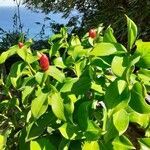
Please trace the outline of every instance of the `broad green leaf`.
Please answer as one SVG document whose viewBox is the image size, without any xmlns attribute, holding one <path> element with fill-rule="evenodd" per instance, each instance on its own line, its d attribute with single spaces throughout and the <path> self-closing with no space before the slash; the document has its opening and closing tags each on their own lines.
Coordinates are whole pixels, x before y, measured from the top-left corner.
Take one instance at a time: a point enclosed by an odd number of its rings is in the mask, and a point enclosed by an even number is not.
<svg viewBox="0 0 150 150">
<path fill-rule="evenodd" d="M 63 137 L 69 140 L 82 139 L 83 137 L 82 133 L 79 129 L 78 126 L 77 126 L 67 123 L 63 124 L 59 129 L 59 130 Z"/>
<path fill-rule="evenodd" d="M 81 104 L 80 105 L 77 112 L 78 118 L 77 116 L 78 120 L 78 123 L 80 127 L 83 131 L 87 130 L 89 118 L 89 111 L 91 107 L 91 102 L 87 102 L 89 101 L 85 102 L 84 102 Z"/>
<path fill-rule="evenodd" d="M 103 42 L 113 43 L 117 43 L 117 41 L 113 34 L 113 29 L 109 26 L 105 31 L 104 33 Z"/>
<path fill-rule="evenodd" d="M 63 93 L 70 92 L 74 83 L 78 81 L 78 78 L 68 78 L 63 82 L 65 82 L 63 86 L 60 91 L 61 92 Z"/>
<path fill-rule="evenodd" d="M 133 122 L 139 124 L 141 127 L 146 128 L 148 125 L 150 121 L 150 119 L 148 115 L 146 114 L 142 114 L 138 113 L 131 109 L 130 108 L 129 115 L 130 122 Z"/>
<path fill-rule="evenodd" d="M 107 56 L 112 55 L 118 52 L 126 52 L 126 50 L 124 46 L 118 43 L 110 43 L 102 42 L 104 43 L 100 43 L 96 44 L 92 51 L 91 50 L 90 55 L 99 56 Z"/>
<path fill-rule="evenodd" d="M 138 40 L 136 43 L 137 49 L 136 47 L 135 55 L 136 55 L 140 56 L 140 60 L 137 65 L 140 67 L 144 68 L 148 69 L 146 68 L 150 68 L 150 58 L 149 60 L 150 56 L 150 42 L 143 42 L 142 40 Z"/>
<path fill-rule="evenodd" d="M 50 66 L 48 71 L 46 73 L 51 76 L 58 81 L 62 83 L 65 79 L 65 76 L 63 72 L 62 72 L 54 66 Z"/>
<path fill-rule="evenodd" d="M 4 63 L 6 60 L 8 58 L 15 54 L 16 54 L 16 50 L 20 48 L 17 47 L 19 46 L 17 45 L 10 47 L 10 49 L 6 51 L 1 54 L 0 55 L 0 64 Z"/>
<path fill-rule="evenodd" d="M 84 133 L 84 137 L 85 137 L 87 141 L 93 141 L 97 140 L 101 137 L 103 133 L 102 134 L 102 129 L 93 121 L 92 120 L 88 120 L 87 123 L 87 128 L 85 132 Z"/>
<path fill-rule="evenodd" d="M 46 112 L 46 111 L 48 107 L 48 93 L 43 93 L 40 89 L 40 91 L 37 96 L 33 101 L 32 99 L 31 107 L 31 111 L 34 118 L 37 119 Z"/>
<path fill-rule="evenodd" d="M 92 82 L 91 89 L 92 89 L 97 92 L 101 93 L 105 93 L 104 92 L 101 85 L 97 84 L 94 82 Z"/>
<path fill-rule="evenodd" d="M 106 92 L 104 100 L 105 103 L 107 108 L 109 109 L 113 109 L 117 110 L 118 109 L 122 109 L 126 107 L 130 99 L 130 94 L 127 83 L 123 80 L 117 80 L 117 79 L 111 83 L 106 90 Z"/>
<path fill-rule="evenodd" d="M 140 145 L 141 150 L 149 150 L 150 148 L 150 138 L 141 138 L 138 140 Z"/>
<path fill-rule="evenodd" d="M 113 121 L 114 125 L 118 131 L 119 133 L 119 135 L 121 135 L 127 130 L 129 123 L 129 116 L 127 112 L 123 109 L 119 111 L 114 114 L 113 115 Z"/>
<path fill-rule="evenodd" d="M 57 150 L 57 148 L 47 139 L 49 138 L 41 138 L 30 142 L 30 150 Z"/>
<path fill-rule="evenodd" d="M 84 94 L 90 89 L 91 85 L 91 80 L 89 76 L 88 75 L 86 76 L 81 76 L 73 85 L 71 91 L 75 94 L 77 95 Z"/>
<path fill-rule="evenodd" d="M 139 69 L 137 76 L 138 74 L 139 79 L 141 79 L 144 84 L 148 86 L 150 86 L 150 70 L 146 69 L 141 69 L 140 71 Z"/>
<path fill-rule="evenodd" d="M 46 113 L 40 117 L 37 121 L 32 123 L 28 125 L 26 129 L 27 131 L 26 142 L 27 142 L 34 139 L 38 138 L 46 129 L 47 127 L 53 124 L 53 122 L 57 121 L 56 120 L 55 116 L 51 113 L 53 112 L 49 112 L 47 113 Z"/>
<path fill-rule="evenodd" d="M 28 69 L 28 65 L 27 67 L 26 64 L 23 62 L 19 61 L 15 63 L 14 63 L 11 68 L 9 75 L 11 83 L 15 88 L 19 88 L 21 86 L 22 82 L 20 79 L 22 77 L 20 76 L 27 75 L 27 76 L 31 74 L 30 73 L 27 69 Z"/>
<path fill-rule="evenodd" d="M 82 150 L 100 150 L 100 148 L 98 142 L 99 141 L 89 141 L 91 142 L 85 141 L 82 146 Z"/>
<path fill-rule="evenodd" d="M 83 46 L 79 45 L 75 46 L 72 46 L 68 49 L 68 53 L 71 57 L 72 56 L 73 59 L 76 60 L 79 58 L 80 58 L 87 55 L 88 51 L 87 49 L 83 49 Z"/>
<path fill-rule="evenodd" d="M 25 86 L 23 91 L 22 92 L 22 103 L 25 104 L 26 104 L 28 100 L 27 100 L 30 95 L 34 89 L 34 87 L 32 86 Z"/>
<path fill-rule="evenodd" d="M 110 68 L 110 64 L 106 61 L 103 59 L 98 57 L 94 57 L 92 60 L 91 65 L 100 67 L 105 69 L 106 68 Z"/>
<path fill-rule="evenodd" d="M 6 145 L 6 137 L 5 136 L 0 134 L 0 150 L 4 150 Z"/>
<path fill-rule="evenodd" d="M 66 138 L 62 138 L 62 139 L 59 145 L 58 150 L 69 150 L 69 147 L 70 141 L 65 139 Z"/>
<path fill-rule="evenodd" d="M 78 76 L 76 77 L 80 77 L 83 72 L 83 71 L 86 66 L 86 60 L 84 59 L 83 61 L 83 59 L 80 61 L 75 63 L 75 67 L 74 65 L 76 75 Z"/>
<path fill-rule="evenodd" d="M 47 77 L 48 74 L 44 72 L 37 72 L 35 75 L 35 79 L 38 83 L 38 84 L 42 86 L 45 81 L 46 81 Z"/>
<path fill-rule="evenodd" d="M 81 44 L 80 40 L 78 36 L 72 36 L 71 39 L 70 43 L 72 47 L 73 46 L 81 45 Z"/>
<path fill-rule="evenodd" d="M 127 24 L 128 34 L 128 50 L 131 50 L 135 41 L 137 37 L 137 27 L 135 23 L 127 16 L 126 15 L 127 20 Z"/>
<path fill-rule="evenodd" d="M 124 74 L 127 69 L 127 68 L 129 64 L 129 62 L 128 57 L 115 56 L 112 62 L 111 67 L 112 71 L 115 75 L 119 77 L 123 77 Z"/>
<path fill-rule="evenodd" d="M 54 113 L 57 118 L 61 120 L 66 121 L 65 112 L 63 111 L 65 111 L 64 107 L 63 100 L 60 95 L 60 93 L 56 92 L 52 92 L 51 95 L 50 94 L 48 99 L 49 101 L 50 106 L 51 105 L 53 113 Z"/>
<path fill-rule="evenodd" d="M 28 63 L 32 63 L 37 60 L 38 60 L 38 57 L 37 56 L 33 56 L 30 49 L 28 48 L 26 47 L 28 46 L 25 46 L 20 49 L 17 49 L 17 53 L 22 59 Z"/>
<path fill-rule="evenodd" d="M 55 66 L 63 69 L 66 68 L 66 67 L 63 61 L 62 57 L 58 57 L 54 59 L 54 64 Z"/>
<path fill-rule="evenodd" d="M 144 114 L 150 113 L 150 105 L 147 104 L 145 100 L 145 89 L 143 85 L 139 82 L 136 82 L 132 88 L 131 93 L 131 98 L 129 104 L 130 107 L 134 110 L 139 113 Z"/>
<path fill-rule="evenodd" d="M 117 137 L 113 140 L 112 145 L 113 143 L 113 149 L 116 150 L 120 150 L 118 149 L 123 150 L 130 150 L 131 148 L 131 150 L 135 149 L 135 148 L 128 138 L 125 136 L 119 136 L 121 137 Z"/>
</svg>

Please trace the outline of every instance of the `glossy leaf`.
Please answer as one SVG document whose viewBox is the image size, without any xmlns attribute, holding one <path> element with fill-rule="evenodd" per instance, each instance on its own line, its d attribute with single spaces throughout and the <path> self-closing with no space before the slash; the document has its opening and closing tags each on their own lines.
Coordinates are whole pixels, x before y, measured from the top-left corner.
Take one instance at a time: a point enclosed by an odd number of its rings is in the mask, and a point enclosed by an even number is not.
<svg viewBox="0 0 150 150">
<path fill-rule="evenodd" d="M 45 138 L 40 138 L 42 139 L 35 140 L 30 142 L 30 150 L 51 150 L 49 149 L 53 150 L 56 150 L 56 148 L 49 140 Z"/>
<path fill-rule="evenodd" d="M 50 66 L 48 71 L 46 73 L 51 76 L 58 81 L 62 83 L 65 79 L 65 76 L 63 72 L 62 72 L 54 66 Z"/>
<path fill-rule="evenodd" d="M 91 50 L 90 55 L 99 56 L 107 56 L 112 55 L 118 52 L 125 52 L 126 50 L 124 46 L 118 43 L 110 43 L 102 42 L 104 43 L 100 43 L 96 44 L 92 51 Z"/>
<path fill-rule="evenodd" d="M 131 99 L 129 104 L 132 109 L 139 113 L 146 114 L 146 113 L 150 113 L 150 105 L 147 104 L 145 100 L 145 89 L 143 85 L 141 84 L 142 83 L 136 82 L 132 88 L 131 93 Z"/>
<path fill-rule="evenodd" d="M 84 142 L 82 146 L 82 150 L 100 150 L 100 149 L 99 145 L 97 141 L 92 141 L 90 142 L 86 141 L 88 142 Z"/>
<path fill-rule="evenodd" d="M 130 150 L 131 148 L 131 150 L 135 149 L 135 148 L 128 138 L 124 136 L 119 136 L 121 137 L 117 137 L 113 140 L 112 145 L 113 143 L 113 149 L 116 150 L 120 149 L 123 150 Z"/>
<path fill-rule="evenodd" d="M 47 112 L 49 113 L 46 113 L 42 116 L 35 122 L 32 123 L 28 125 L 26 130 L 27 130 L 26 142 L 27 142 L 34 139 L 38 138 L 47 128 L 49 126 L 55 122 L 56 120 L 56 119 L 52 113 L 51 112 Z"/>
<path fill-rule="evenodd" d="M 143 42 L 140 40 L 139 39 L 136 43 L 136 45 L 137 47 L 134 55 L 139 56 L 140 56 L 140 60 L 137 65 L 140 67 L 144 68 L 148 69 L 146 68 L 150 68 L 150 58 L 149 60 L 150 56 L 150 42 Z"/>
<path fill-rule="evenodd" d="M 0 150 L 4 150 L 6 145 L 6 137 L 5 136 L 0 134 Z"/>
<path fill-rule="evenodd" d="M 150 148 L 150 138 L 141 138 L 138 140 L 140 145 L 141 150 L 149 150 Z"/>
<path fill-rule="evenodd" d="M 138 75 L 139 79 L 141 79 L 144 84 L 148 86 L 150 86 L 150 70 L 146 69 L 142 69 L 138 71 Z"/>
<path fill-rule="evenodd" d="M 31 111 L 34 118 L 37 119 L 46 112 L 46 111 L 48 107 L 48 93 L 44 93 L 41 91 L 40 91 L 36 98 L 32 101 L 31 106 Z"/>
<path fill-rule="evenodd" d="M 81 136 L 83 136 L 78 127 L 79 126 L 77 126 L 67 123 L 63 124 L 59 129 L 59 130 L 64 138 L 68 139 L 69 140 L 80 139 L 84 138 Z"/>
<path fill-rule="evenodd" d="M 14 45 L 16 46 L 13 46 L 8 50 L 4 52 L 0 55 L 0 64 L 4 63 L 6 60 L 8 58 L 15 54 L 17 49 L 19 49 L 18 46 L 19 45 Z"/>
<path fill-rule="evenodd" d="M 61 120 L 66 121 L 65 112 L 63 111 L 65 111 L 64 107 L 63 100 L 60 95 L 61 94 L 57 92 L 53 92 L 53 94 L 52 92 L 48 99 L 49 100 L 49 104 L 51 105 L 53 113 L 54 113 L 57 118 Z"/>
<path fill-rule="evenodd" d="M 118 131 L 119 133 L 119 135 L 121 135 L 127 130 L 129 123 L 129 116 L 127 112 L 123 109 L 119 111 L 114 114 L 113 115 L 113 121 L 114 125 Z"/>
<path fill-rule="evenodd" d="M 112 108 L 119 109 L 126 107 L 130 99 L 130 94 L 127 84 L 124 80 L 115 80 L 115 81 L 111 83 L 108 87 L 106 91 L 104 102 L 105 102 L 107 108 L 110 109 L 114 109 Z"/>
<path fill-rule="evenodd" d="M 105 30 L 104 34 L 103 41 L 104 42 L 117 43 L 117 41 L 113 34 L 113 30 L 110 26 Z"/>
<path fill-rule="evenodd" d="M 127 24 L 128 34 L 128 49 L 131 50 L 135 41 L 137 37 L 137 27 L 135 23 L 127 16 L 126 15 L 127 20 Z"/>
</svg>

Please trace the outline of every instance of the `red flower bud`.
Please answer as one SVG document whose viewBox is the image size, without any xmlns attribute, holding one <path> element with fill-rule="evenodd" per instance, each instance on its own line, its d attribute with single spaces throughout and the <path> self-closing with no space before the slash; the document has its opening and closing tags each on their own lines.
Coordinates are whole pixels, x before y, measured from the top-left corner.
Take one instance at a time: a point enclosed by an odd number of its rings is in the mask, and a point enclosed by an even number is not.
<svg viewBox="0 0 150 150">
<path fill-rule="evenodd" d="M 96 30 L 94 29 L 90 29 L 89 32 L 89 37 L 94 38 L 96 37 Z"/>
<path fill-rule="evenodd" d="M 21 42 L 19 42 L 18 45 L 20 49 L 25 45 Z"/>
<path fill-rule="evenodd" d="M 39 60 L 40 62 L 40 66 L 43 71 L 44 71 L 48 70 L 49 66 L 49 59 L 48 58 L 45 54 L 41 54 L 41 56 Z"/>
</svg>

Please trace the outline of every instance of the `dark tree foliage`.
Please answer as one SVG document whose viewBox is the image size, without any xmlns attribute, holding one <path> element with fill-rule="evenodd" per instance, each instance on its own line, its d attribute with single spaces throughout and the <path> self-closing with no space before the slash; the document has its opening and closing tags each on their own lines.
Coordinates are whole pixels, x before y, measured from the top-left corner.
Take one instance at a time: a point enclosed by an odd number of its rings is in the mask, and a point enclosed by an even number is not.
<svg viewBox="0 0 150 150">
<path fill-rule="evenodd" d="M 108 25 L 112 25 L 119 40 L 125 40 L 126 35 L 122 35 L 124 32 L 126 28 L 125 23 L 124 14 L 127 14 L 132 20 L 138 24 L 140 31 L 140 37 L 146 40 L 150 39 L 150 0 L 97 0 L 24 0 L 24 3 L 30 8 L 34 9 L 39 8 L 43 10 L 43 11 L 47 13 L 51 11 L 58 12 L 64 12 L 64 17 L 67 17 L 73 9 L 77 9 L 83 16 L 81 25 L 82 29 L 76 28 L 76 23 L 78 19 L 79 16 L 70 20 L 69 25 L 73 25 L 74 27 L 74 31 L 79 31 L 77 32 L 82 34 L 82 33 L 86 31 L 90 28 L 96 27 L 101 23 L 103 23 L 106 28 Z"/>
</svg>

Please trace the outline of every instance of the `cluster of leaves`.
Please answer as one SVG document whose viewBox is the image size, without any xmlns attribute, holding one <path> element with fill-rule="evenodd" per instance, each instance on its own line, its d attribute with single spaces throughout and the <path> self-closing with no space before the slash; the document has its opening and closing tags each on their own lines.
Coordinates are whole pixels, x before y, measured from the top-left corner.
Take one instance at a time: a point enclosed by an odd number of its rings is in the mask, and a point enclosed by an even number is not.
<svg viewBox="0 0 150 150">
<path fill-rule="evenodd" d="M 88 33 L 80 40 L 77 35 L 72 35 L 69 41 L 66 28 L 61 29 L 60 33 L 56 34 L 49 38 L 50 49 L 44 49 L 37 51 L 48 55 L 50 60 L 50 65 L 47 71 L 42 71 L 39 65 L 37 52 L 30 49 L 31 41 L 26 42 L 21 49 L 16 45 L 0 55 L 0 64 L 4 63 L 12 55 L 16 54 L 22 59 L 11 66 L 10 73 L 6 76 L 1 75 L 0 86 L 1 90 L 0 107 L 0 149 L 8 149 L 55 150 L 57 149 L 62 150 L 86 150 L 90 149 L 97 150 L 101 149 L 105 150 L 112 149 L 116 150 L 121 149 L 135 149 L 135 147 L 128 137 L 126 133 L 129 127 L 129 123 L 135 123 L 144 130 L 144 136 L 138 139 L 139 145 L 142 149 L 149 149 L 150 137 L 150 105 L 146 99 L 150 91 L 150 42 L 144 42 L 141 40 L 137 40 L 137 28 L 134 22 L 127 17 L 128 35 L 128 45 L 126 49 L 122 44 L 118 43 L 113 34 L 113 29 L 109 26 L 102 35 L 102 28 L 97 28 L 97 37 L 93 38 L 89 37 Z"/>
<path fill-rule="evenodd" d="M 149 7 L 150 9 L 150 4 L 149 0 L 145 0 L 144 2 L 140 0 L 112 0 L 114 1 L 106 0 L 91 0 L 93 1 L 85 0 L 44 0 L 46 1 L 38 0 L 23 0 L 24 3 L 30 8 L 39 8 L 48 13 L 48 12 L 52 11 L 57 12 L 64 12 L 64 16 L 67 17 L 73 9 L 74 9 L 78 10 L 81 15 L 82 13 L 82 18 L 81 29 L 76 26 L 76 22 L 78 21 L 79 15 L 75 16 L 77 17 L 72 17 L 68 23 L 68 26 L 74 26 L 75 28 L 74 29 L 81 32 L 81 34 L 88 29 L 92 27 L 97 27 L 100 23 L 104 23 L 104 26 L 107 26 L 111 24 L 114 30 L 115 29 L 116 30 L 115 34 L 117 35 L 117 39 L 124 42 L 126 41 L 124 40 L 126 35 L 124 34 L 126 29 L 125 23 L 123 15 L 126 14 L 132 18 L 132 19 L 138 23 L 140 31 L 140 37 L 145 40 L 149 40 L 150 38 L 150 27 L 149 29 L 150 24 L 149 19 L 150 21 L 150 14 Z"/>
</svg>

